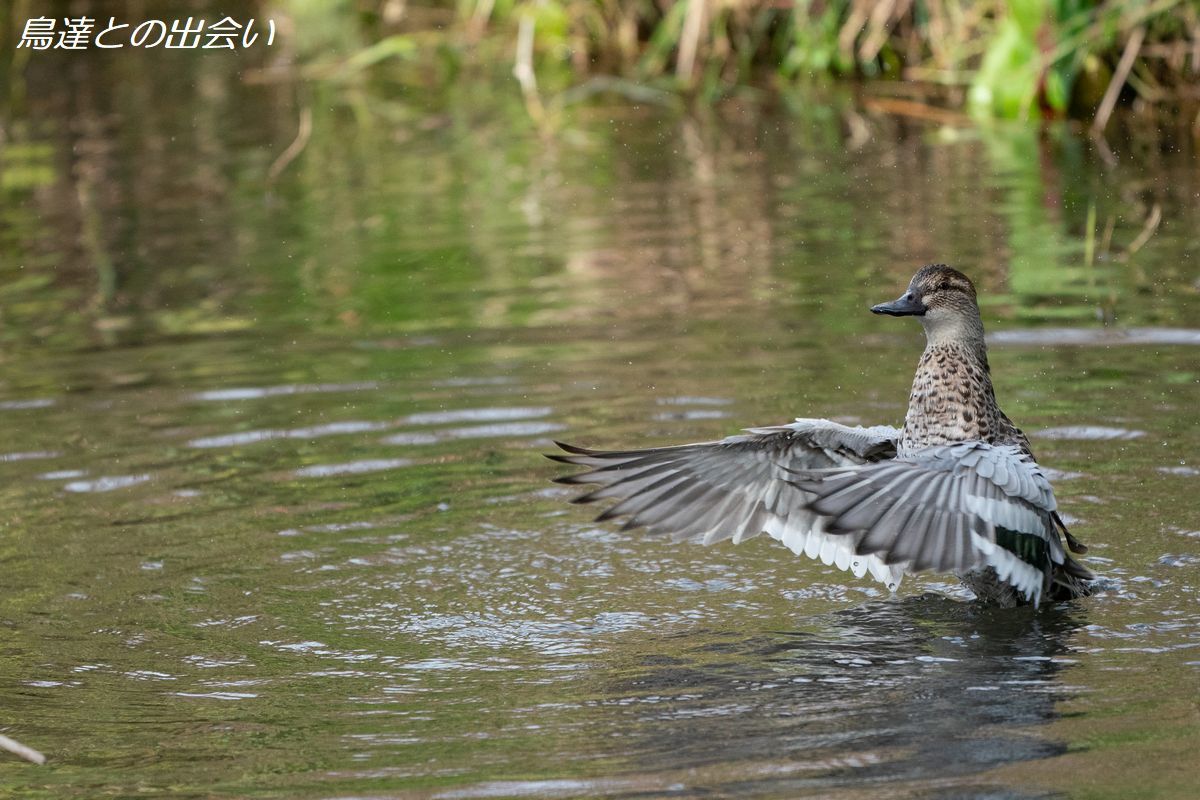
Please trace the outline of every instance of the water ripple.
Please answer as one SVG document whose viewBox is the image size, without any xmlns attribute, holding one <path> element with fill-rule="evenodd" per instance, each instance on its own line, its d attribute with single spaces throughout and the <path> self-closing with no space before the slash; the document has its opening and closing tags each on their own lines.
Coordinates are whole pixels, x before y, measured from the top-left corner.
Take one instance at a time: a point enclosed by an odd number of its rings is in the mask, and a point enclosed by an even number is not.
<svg viewBox="0 0 1200 800">
<path fill-rule="evenodd" d="M 1200 330 L 1144 327 L 1124 329 L 1104 328 L 1041 328 L 1033 330 L 1013 330 L 999 331 L 987 337 L 990 342 L 996 344 L 1104 346 L 1125 344 L 1130 345 L 1200 345 Z"/>
<path fill-rule="evenodd" d="M 298 469 L 293 472 L 294 477 L 326 477 L 342 475 L 358 474 L 395 469 L 410 466 L 413 462 L 409 459 L 398 458 L 400 459 L 370 459 L 339 464 L 317 465 Z"/>
<path fill-rule="evenodd" d="M 265 387 L 249 387 L 202 391 L 191 395 L 191 399 L 201 401 L 220 401 L 252 399 L 300 394 L 367 391 L 379 388 L 379 383 L 374 381 L 365 381 L 361 382 L 320 384 L 300 384 Z"/>
<path fill-rule="evenodd" d="M 76 493 L 106 492 L 131 486 L 150 480 L 150 474 L 142 474 L 138 475 L 118 476 L 105 476 L 92 480 L 71 482 L 62 487 L 66 491 Z"/>
<path fill-rule="evenodd" d="M 416 413 L 410 415 L 403 420 L 409 424 L 440 424 L 458 422 L 493 422 L 509 420 L 529 419 L 547 416 L 553 411 L 548 407 L 497 407 L 489 408 L 461 409 L 435 412 Z"/>
<path fill-rule="evenodd" d="M 653 419 L 657 421 L 673 421 L 678 420 L 693 421 L 719 419 L 727 418 L 731 415 L 727 412 L 718 410 L 710 410 L 690 409 L 685 411 L 665 412 L 653 415 Z"/>
<path fill-rule="evenodd" d="M 554 423 L 520 423 L 494 424 L 509 420 L 523 420 L 546 416 L 552 411 L 546 407 L 513 407 L 509 408 L 481 408 L 450 411 L 417 413 L 392 422 L 366 421 L 345 421 L 287 429 L 260 429 L 193 439 L 186 444 L 190 447 L 201 449 L 237 446 L 272 440 L 307 440 L 322 437 L 386 430 L 403 424 L 428 425 L 463 421 L 484 422 L 489 424 L 441 430 L 432 433 L 414 432 L 399 434 L 384 441 L 389 444 L 411 445 L 430 444 L 449 439 L 462 439 L 501 436 L 536 435 L 561 430 L 564 426 Z"/>
<path fill-rule="evenodd" d="M 490 438 L 508 436 L 535 436 L 565 430 L 565 426 L 557 423 L 543 422 L 515 422 L 470 426 L 438 430 L 431 433 L 402 433 L 387 437 L 381 440 L 383 444 L 398 445 L 410 445 L 429 444 L 452 439 Z"/>
<path fill-rule="evenodd" d="M 28 451 L 24 452 L 17 452 L 0 454 L 0 462 L 9 462 L 56 458 L 62 454 L 57 451 Z"/>
<path fill-rule="evenodd" d="M 262 429 L 209 437 L 201 437 L 188 442 L 188 447 L 199 448 L 210 448 L 234 446 L 276 439 L 298 439 L 305 440 L 327 436 L 384 430 L 392 426 L 388 423 L 361 421 L 346 421 L 292 429 Z"/>
<path fill-rule="evenodd" d="M 54 406 L 57 401 L 53 398 L 34 398 L 31 399 L 0 401 L 0 411 L 7 410 L 20 410 L 44 408 Z"/>
<path fill-rule="evenodd" d="M 1042 438 L 1057 440 L 1130 440 L 1145 436 L 1145 431 L 1103 426 L 1078 425 L 1047 428 L 1036 432 L 1036 435 Z"/>
<path fill-rule="evenodd" d="M 40 474 L 38 478 L 44 480 L 67 480 L 82 477 L 87 474 L 87 470 L 80 470 L 73 469 L 67 470 L 52 471 Z"/>
<path fill-rule="evenodd" d="M 710 406 L 731 404 L 733 401 L 727 398 L 696 396 L 681 396 L 677 397 L 660 398 L 655 402 L 660 405 L 706 405 Z"/>
</svg>

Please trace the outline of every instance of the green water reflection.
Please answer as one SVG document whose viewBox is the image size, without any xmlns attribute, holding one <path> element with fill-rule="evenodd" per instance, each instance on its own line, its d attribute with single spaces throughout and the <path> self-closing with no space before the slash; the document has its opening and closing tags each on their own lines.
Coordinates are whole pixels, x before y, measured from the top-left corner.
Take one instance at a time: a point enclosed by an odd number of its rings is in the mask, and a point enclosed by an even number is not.
<svg viewBox="0 0 1200 800">
<path fill-rule="evenodd" d="M 195 797 L 809 795 L 1171 797 L 1192 796 L 1200 677 L 1200 519 L 1195 508 L 1197 268 L 1200 172 L 1187 145 L 1113 146 L 1115 164 L 1066 129 L 941 130 L 876 116 L 857 140 L 839 115 L 730 104 L 709 118 L 604 101 L 573 107 L 561 137 L 538 138 L 506 83 L 428 100 L 381 79 L 305 84 L 263 77 L 268 65 L 211 57 L 165 67 L 162 53 L 30 63 L 0 151 L 0 549 L 4 562 L 1 729 L 49 754 L 47 767 L 0 761 L 0 793 L 16 797 L 174 796 Z M 866 305 L 895 295 L 918 263 L 946 259 L 968 270 L 984 291 L 998 394 L 1057 476 L 1058 493 L 1105 580 L 1099 596 L 1062 608 L 997 616 L 959 602 L 952 582 L 913 580 L 899 600 L 758 540 L 740 547 L 683 548 L 590 524 L 547 480 L 556 471 L 537 456 L 557 436 L 605 446 L 703 439 L 800 415 L 895 423 L 901 418 L 920 333 L 865 313 Z M 267 178 L 307 112 L 313 132 L 299 159 Z M 1142 248 L 1129 253 L 1156 205 L 1163 220 Z"/>
</svg>

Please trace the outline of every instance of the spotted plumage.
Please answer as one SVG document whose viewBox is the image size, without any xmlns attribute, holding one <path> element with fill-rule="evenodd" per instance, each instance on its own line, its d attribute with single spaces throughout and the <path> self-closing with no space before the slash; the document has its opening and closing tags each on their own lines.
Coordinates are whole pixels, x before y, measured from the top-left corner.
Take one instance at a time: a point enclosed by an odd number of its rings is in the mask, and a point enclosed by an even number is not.
<svg viewBox="0 0 1200 800">
<path fill-rule="evenodd" d="M 900 443 L 901 450 L 909 451 L 944 443 L 976 440 L 994 444 L 1018 444 L 1028 452 L 1028 443 L 1024 436 L 1001 411 L 994 394 L 975 289 L 965 275 L 944 265 L 931 265 L 923 268 L 915 275 L 906 294 L 918 298 L 923 310 L 911 313 L 922 321 L 927 337 L 927 346 L 918 363 Z M 876 313 L 894 313 L 883 305 L 876 307 Z"/>
<path fill-rule="evenodd" d="M 598 451 L 559 444 L 569 454 L 548 457 L 589 470 L 557 480 L 564 483 L 600 485 L 575 501 L 618 500 L 599 519 L 625 518 L 625 529 L 644 527 L 677 539 L 711 544 L 728 538 L 738 542 L 764 532 L 793 550 L 861 576 L 868 574 L 895 590 L 904 574 L 930 570 L 956 573 L 981 601 L 1006 606 L 1087 595 L 1092 574 L 1065 552 L 1060 530 L 1073 553 L 1087 552 L 1062 523 L 1049 482 L 1035 461 L 1027 438 L 1001 411 L 994 394 L 975 289 L 967 276 L 943 264 L 919 269 L 900 299 L 871 308 L 874 313 L 919 318 L 928 342 L 918 364 L 903 427 L 852 428 L 825 420 L 799 420 L 788 425 L 754 429 L 720 441 L 644 450 Z"/>
</svg>

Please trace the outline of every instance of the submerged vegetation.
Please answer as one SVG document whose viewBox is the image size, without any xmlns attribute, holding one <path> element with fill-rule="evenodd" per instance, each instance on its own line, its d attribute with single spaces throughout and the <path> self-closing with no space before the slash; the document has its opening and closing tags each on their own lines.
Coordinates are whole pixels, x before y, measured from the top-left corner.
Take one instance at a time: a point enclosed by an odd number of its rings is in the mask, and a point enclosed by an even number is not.
<svg viewBox="0 0 1200 800">
<path fill-rule="evenodd" d="M 359 68 L 395 56 L 441 62 L 440 77 L 455 80 L 467 69 L 499 64 L 511 66 L 535 118 L 546 114 L 546 97 L 568 91 L 568 99 L 596 91 L 615 91 L 641 98 L 654 91 L 688 94 L 709 102 L 744 88 L 837 78 L 871 81 L 872 91 L 903 99 L 910 111 L 932 106 L 965 108 L 975 115 L 1014 118 L 1062 116 L 1090 120 L 1101 129 L 1119 104 L 1164 108 L 1195 120 L 1200 72 L 1200 4 L 1190 0 L 794 0 L 461 0 L 454 6 L 417 7 L 395 0 L 383 0 L 364 17 L 378 24 L 379 40 L 349 62 Z"/>
</svg>

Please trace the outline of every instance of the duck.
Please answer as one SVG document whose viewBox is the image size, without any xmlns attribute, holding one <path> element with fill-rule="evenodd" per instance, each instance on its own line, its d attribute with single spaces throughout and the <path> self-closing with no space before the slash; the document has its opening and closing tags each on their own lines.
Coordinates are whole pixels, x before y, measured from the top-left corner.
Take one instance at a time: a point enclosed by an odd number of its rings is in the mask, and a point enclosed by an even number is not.
<svg viewBox="0 0 1200 800">
<path fill-rule="evenodd" d="M 876 315 L 917 318 L 927 341 L 916 368 L 903 425 L 850 426 L 829 420 L 800 418 L 788 424 L 750 428 L 721 440 L 642 449 L 598 450 L 555 441 L 562 451 L 546 457 L 585 470 L 553 479 L 559 484 L 596 486 L 572 501 L 582 505 L 615 499 L 595 520 L 623 520 L 622 530 L 642 529 L 676 540 L 710 545 L 728 540 L 736 544 L 765 533 L 792 551 L 861 577 L 869 575 L 895 594 L 905 575 L 927 572 L 954 574 L 981 603 L 1008 608 L 1071 600 L 1089 595 L 1095 575 L 1072 556 L 1088 552 L 1065 524 L 1046 473 L 1036 461 L 1027 436 L 1001 410 L 995 396 L 975 286 L 965 274 L 943 263 L 921 266 L 899 298 L 869 308 Z"/>
</svg>

